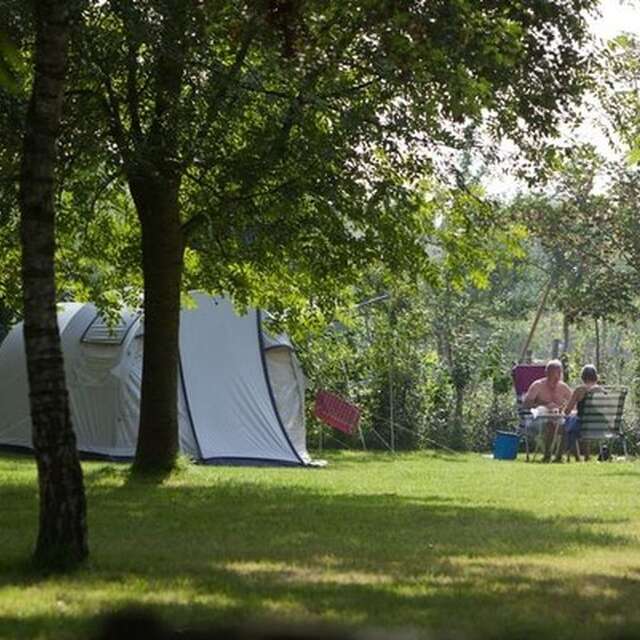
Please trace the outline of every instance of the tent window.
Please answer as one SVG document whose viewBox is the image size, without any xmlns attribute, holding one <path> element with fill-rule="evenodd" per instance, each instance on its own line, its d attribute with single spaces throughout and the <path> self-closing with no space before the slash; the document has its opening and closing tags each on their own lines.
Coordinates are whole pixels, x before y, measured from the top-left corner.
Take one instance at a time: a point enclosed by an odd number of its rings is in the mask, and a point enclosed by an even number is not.
<svg viewBox="0 0 640 640">
<path fill-rule="evenodd" d="M 88 344 L 121 345 L 130 329 L 139 317 L 138 313 L 125 312 L 121 317 L 117 324 L 110 326 L 105 319 L 98 313 L 85 332 L 82 338 L 82 342 Z"/>
</svg>

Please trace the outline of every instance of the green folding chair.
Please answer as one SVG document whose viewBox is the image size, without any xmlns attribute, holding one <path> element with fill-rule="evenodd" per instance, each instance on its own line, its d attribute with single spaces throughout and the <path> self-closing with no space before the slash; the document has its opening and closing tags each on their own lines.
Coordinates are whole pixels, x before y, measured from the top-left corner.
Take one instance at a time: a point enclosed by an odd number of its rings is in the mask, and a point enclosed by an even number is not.
<svg viewBox="0 0 640 640">
<path fill-rule="evenodd" d="M 624 404 L 628 391 L 625 387 L 603 387 L 589 393 L 578 405 L 578 414 L 580 421 L 580 432 L 579 441 L 593 441 L 598 442 L 601 458 L 603 451 L 603 445 L 613 441 L 621 440 L 624 456 L 627 457 L 627 447 L 623 419 Z"/>
</svg>

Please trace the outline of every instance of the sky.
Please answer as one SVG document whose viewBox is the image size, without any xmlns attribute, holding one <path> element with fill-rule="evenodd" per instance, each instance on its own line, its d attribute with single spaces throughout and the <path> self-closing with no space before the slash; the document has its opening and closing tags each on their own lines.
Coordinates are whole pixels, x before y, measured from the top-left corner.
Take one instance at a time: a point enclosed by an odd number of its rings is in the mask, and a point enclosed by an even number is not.
<svg viewBox="0 0 640 640">
<path fill-rule="evenodd" d="M 640 35 L 640 0 L 600 0 L 600 15 L 591 18 L 591 28 L 594 35 L 604 41 L 609 40 L 625 32 L 630 32 Z M 609 159 L 615 155 L 611 145 L 602 131 L 588 119 L 580 128 L 574 138 L 581 142 L 589 142 L 595 145 L 601 154 Z M 485 185 L 490 195 L 513 195 L 521 187 L 515 179 L 506 173 L 497 169 L 487 181 Z"/>
<path fill-rule="evenodd" d="M 599 37 L 606 39 L 610 39 L 625 31 L 640 34 L 640 2 L 628 0 L 623 1 L 619 0 L 601 0 L 601 17 L 592 20 L 592 30 Z"/>
<path fill-rule="evenodd" d="M 640 36 L 640 0 L 601 0 L 600 5 L 601 16 L 592 18 L 592 32 L 603 42 L 610 40 L 623 33 L 634 33 Z M 604 157 L 613 159 L 615 153 L 603 132 L 588 119 L 579 131 L 579 139 L 593 143 Z"/>
</svg>

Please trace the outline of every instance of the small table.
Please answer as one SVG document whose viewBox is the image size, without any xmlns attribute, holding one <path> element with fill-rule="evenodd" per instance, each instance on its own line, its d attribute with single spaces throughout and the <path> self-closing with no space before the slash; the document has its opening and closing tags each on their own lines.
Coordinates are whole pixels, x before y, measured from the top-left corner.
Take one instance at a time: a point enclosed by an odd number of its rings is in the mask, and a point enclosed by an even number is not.
<svg viewBox="0 0 640 640">
<path fill-rule="evenodd" d="M 553 432 L 549 446 L 549 457 L 558 457 L 563 438 L 564 418 L 564 414 L 557 412 L 550 412 L 543 407 L 538 407 L 531 410 L 533 417 L 532 426 L 536 432 L 535 440 L 536 444 L 533 455 L 533 459 L 540 448 L 545 449 L 546 445 L 548 426 L 549 423 L 554 423 Z"/>
</svg>

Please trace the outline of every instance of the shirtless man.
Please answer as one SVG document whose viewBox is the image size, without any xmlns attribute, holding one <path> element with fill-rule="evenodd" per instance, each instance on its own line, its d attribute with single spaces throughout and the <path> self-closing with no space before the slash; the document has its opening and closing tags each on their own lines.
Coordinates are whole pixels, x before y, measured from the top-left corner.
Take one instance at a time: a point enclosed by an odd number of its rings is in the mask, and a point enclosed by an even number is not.
<svg viewBox="0 0 640 640">
<path fill-rule="evenodd" d="M 552 360 L 547 363 L 545 370 L 545 377 L 532 383 L 524 397 L 523 405 L 526 409 L 542 405 L 551 411 L 560 413 L 570 400 L 572 393 L 571 388 L 562 381 L 563 368 L 560 360 Z M 551 445 L 555 431 L 561 416 L 548 419 L 544 427 L 545 431 L 544 453 L 543 462 L 549 462 Z M 556 461 L 562 461 L 562 447 L 556 456 Z"/>
</svg>

